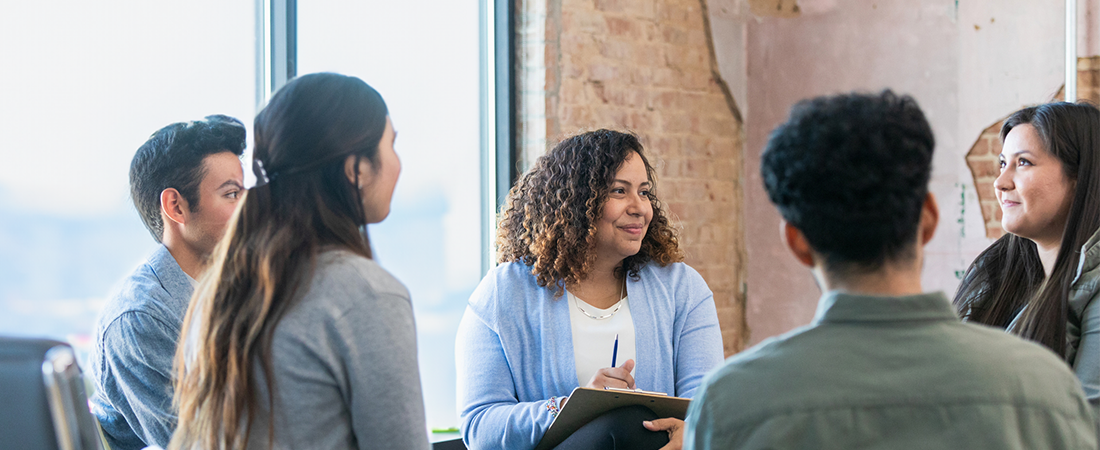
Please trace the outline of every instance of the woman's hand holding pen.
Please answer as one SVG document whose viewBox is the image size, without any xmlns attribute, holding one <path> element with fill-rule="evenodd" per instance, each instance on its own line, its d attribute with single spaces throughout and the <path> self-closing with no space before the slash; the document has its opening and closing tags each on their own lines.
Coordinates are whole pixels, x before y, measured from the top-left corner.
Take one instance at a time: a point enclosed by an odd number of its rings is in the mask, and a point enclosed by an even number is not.
<svg viewBox="0 0 1100 450">
<path fill-rule="evenodd" d="M 585 387 L 596 389 L 604 389 L 605 387 L 635 389 L 635 381 L 631 374 L 635 364 L 634 359 L 629 359 L 620 366 L 600 369 L 596 373 Z"/>
<path fill-rule="evenodd" d="M 606 387 L 635 389 L 635 381 L 630 372 L 634 369 L 635 363 L 633 359 L 629 359 L 619 367 L 613 367 L 600 369 L 596 373 L 585 387 L 595 389 L 603 389 Z M 558 405 L 563 408 L 568 398 L 563 398 Z"/>
</svg>

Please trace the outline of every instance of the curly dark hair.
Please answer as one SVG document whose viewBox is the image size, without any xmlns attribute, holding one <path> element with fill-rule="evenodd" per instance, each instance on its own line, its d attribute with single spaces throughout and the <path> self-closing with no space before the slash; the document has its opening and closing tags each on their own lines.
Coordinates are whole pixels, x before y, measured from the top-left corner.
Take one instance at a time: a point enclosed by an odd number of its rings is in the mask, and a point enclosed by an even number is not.
<svg viewBox="0 0 1100 450">
<path fill-rule="evenodd" d="M 930 126 L 915 99 L 886 90 L 878 94 L 850 94 L 820 97 L 802 101 L 793 107 L 789 119 L 774 130 L 762 156 L 761 173 L 769 197 L 784 219 L 803 232 L 811 246 L 823 255 L 828 269 L 838 272 L 875 270 L 888 260 L 897 261 L 908 256 L 916 237 L 931 171 L 934 139 Z"/>
<path fill-rule="evenodd" d="M 554 286 L 556 296 L 562 295 L 565 286 L 585 279 L 595 259 L 596 223 L 601 216 L 615 175 L 633 151 L 643 160 L 651 187 L 649 195 L 653 216 L 638 253 L 624 259 L 616 273 L 637 279 L 639 269 L 651 260 L 662 266 L 683 260 L 676 233 L 670 223 L 656 194 L 656 180 L 654 170 L 645 156 L 637 135 L 601 129 L 567 138 L 537 160 L 512 188 L 500 219 L 497 239 L 499 262 L 521 262 L 531 267 L 540 287 Z"/>
</svg>

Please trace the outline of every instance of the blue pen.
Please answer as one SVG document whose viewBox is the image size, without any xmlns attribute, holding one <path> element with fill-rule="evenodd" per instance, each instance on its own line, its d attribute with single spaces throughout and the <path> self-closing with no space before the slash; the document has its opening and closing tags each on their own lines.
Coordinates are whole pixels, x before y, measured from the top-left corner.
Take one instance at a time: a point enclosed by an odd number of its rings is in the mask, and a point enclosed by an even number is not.
<svg viewBox="0 0 1100 450">
<path fill-rule="evenodd" d="M 613 350 L 613 354 L 611 367 L 613 368 L 616 367 L 617 352 L 618 342 L 618 334 L 616 334 Z"/>
</svg>

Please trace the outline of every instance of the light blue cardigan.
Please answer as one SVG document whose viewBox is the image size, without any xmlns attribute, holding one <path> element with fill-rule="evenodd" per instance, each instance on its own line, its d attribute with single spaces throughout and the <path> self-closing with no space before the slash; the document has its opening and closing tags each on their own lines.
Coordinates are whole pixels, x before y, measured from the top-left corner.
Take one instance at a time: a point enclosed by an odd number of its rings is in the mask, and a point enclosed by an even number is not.
<svg viewBox="0 0 1100 450">
<path fill-rule="evenodd" d="M 457 397 L 463 440 L 470 449 L 532 449 L 554 419 L 547 409 L 548 399 L 569 395 L 577 385 L 569 311 L 565 297 L 555 298 L 552 290 L 538 286 L 529 266 L 519 263 L 503 263 L 489 272 L 472 295 L 459 327 L 456 341 Z M 636 336 L 636 366 L 634 374 L 637 388 L 691 398 L 707 372 L 723 361 L 723 346 L 713 295 L 700 275 L 686 264 L 676 263 L 663 267 L 650 263 L 639 270 L 639 280 L 628 278 L 627 289 Z"/>
</svg>

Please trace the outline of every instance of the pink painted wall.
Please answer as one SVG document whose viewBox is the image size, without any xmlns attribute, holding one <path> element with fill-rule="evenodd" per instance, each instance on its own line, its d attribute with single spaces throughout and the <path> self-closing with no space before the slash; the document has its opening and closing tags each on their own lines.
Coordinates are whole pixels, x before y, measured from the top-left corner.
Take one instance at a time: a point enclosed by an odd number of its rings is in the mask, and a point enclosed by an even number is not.
<svg viewBox="0 0 1100 450">
<path fill-rule="evenodd" d="M 748 0 L 707 0 L 721 73 L 729 84 L 745 120 L 745 171 L 743 175 L 748 271 L 747 319 L 751 344 L 810 322 L 820 293 L 808 271 L 789 256 L 778 235 L 779 216 L 768 201 L 759 176 L 760 155 L 770 131 L 785 119 L 792 104 L 807 97 L 851 91 L 876 91 L 888 87 L 916 98 L 926 113 L 937 139 L 931 190 L 939 201 L 941 220 L 936 236 L 928 245 L 923 282 L 926 291 L 941 290 L 952 296 L 960 274 L 975 256 L 991 242 L 984 237 L 982 216 L 964 156 L 981 130 L 1022 106 L 1044 102 L 1063 84 L 1064 12 L 1061 1 L 1037 2 L 1030 0 L 923 0 L 901 1 L 846 0 L 798 0 L 800 15 L 792 18 L 760 17 L 749 12 Z M 1079 51 L 1084 56 L 1098 50 L 1096 26 L 1082 18 Z M 1095 17 L 1099 0 L 1080 0 L 1081 16 Z"/>
</svg>

